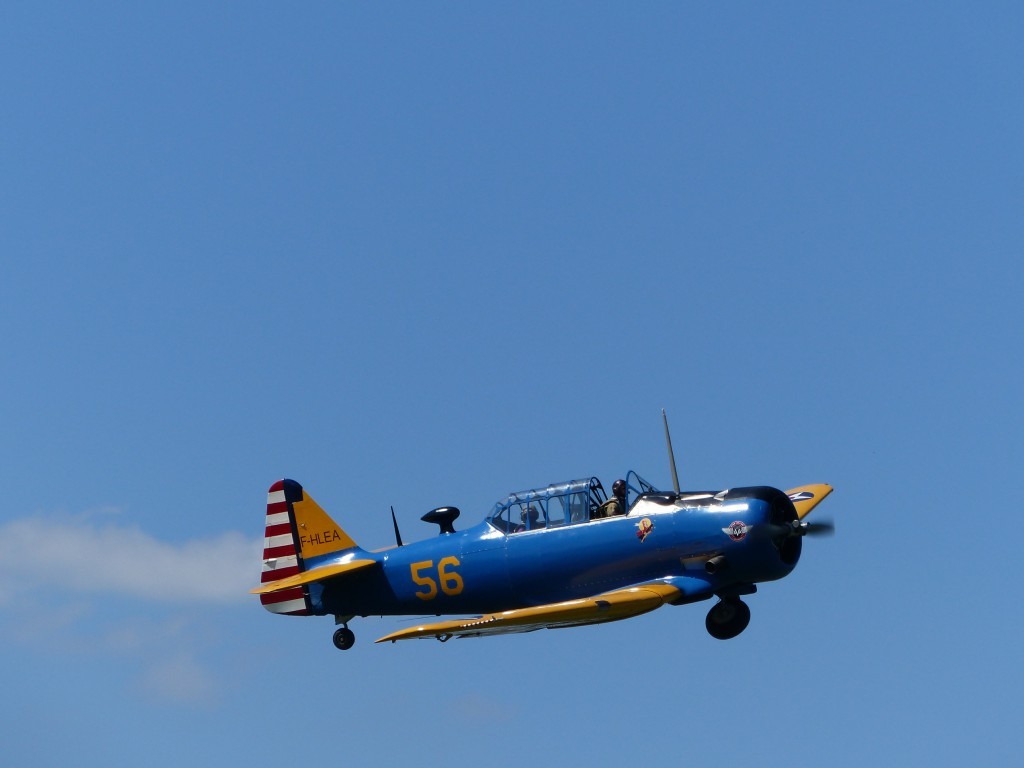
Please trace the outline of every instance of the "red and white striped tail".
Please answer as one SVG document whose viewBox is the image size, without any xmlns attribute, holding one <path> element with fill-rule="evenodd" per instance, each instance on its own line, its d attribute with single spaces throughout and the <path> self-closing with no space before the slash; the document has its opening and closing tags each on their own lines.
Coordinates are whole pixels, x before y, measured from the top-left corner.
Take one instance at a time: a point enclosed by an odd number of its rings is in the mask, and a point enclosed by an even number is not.
<svg viewBox="0 0 1024 768">
<path fill-rule="evenodd" d="M 305 570 L 299 552 L 296 526 L 285 490 L 289 484 L 301 489 L 297 484 L 282 480 L 271 486 L 268 493 L 261 583 L 266 583 L 297 574 Z M 311 611 L 307 587 L 300 586 L 292 589 L 260 595 L 260 601 L 267 610 L 275 613 L 301 616 L 310 615 Z"/>
</svg>

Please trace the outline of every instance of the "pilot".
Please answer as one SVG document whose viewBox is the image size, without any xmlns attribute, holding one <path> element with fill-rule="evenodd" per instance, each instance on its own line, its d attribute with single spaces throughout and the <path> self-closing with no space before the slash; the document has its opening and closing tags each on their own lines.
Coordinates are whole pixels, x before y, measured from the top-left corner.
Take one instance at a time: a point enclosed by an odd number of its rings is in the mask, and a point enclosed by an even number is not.
<svg viewBox="0 0 1024 768">
<path fill-rule="evenodd" d="M 523 511 L 521 516 L 523 521 L 523 529 L 528 530 L 535 530 L 539 528 L 543 528 L 544 524 L 536 507 L 530 505 Z"/>
<path fill-rule="evenodd" d="M 602 504 L 598 509 L 594 518 L 600 518 L 624 515 L 626 514 L 626 483 L 621 479 L 617 479 L 613 484 L 612 489 L 613 493 L 612 497 Z"/>
</svg>

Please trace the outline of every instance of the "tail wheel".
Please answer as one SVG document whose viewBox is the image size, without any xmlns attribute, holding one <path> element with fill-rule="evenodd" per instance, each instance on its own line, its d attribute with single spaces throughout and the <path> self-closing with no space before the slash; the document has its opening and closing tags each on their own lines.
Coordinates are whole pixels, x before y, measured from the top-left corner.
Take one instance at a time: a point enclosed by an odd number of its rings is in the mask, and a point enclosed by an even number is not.
<svg viewBox="0 0 1024 768">
<path fill-rule="evenodd" d="M 748 626 L 750 619 L 750 609 L 742 600 L 736 598 L 723 599 L 709 610 L 706 620 L 706 628 L 711 636 L 721 640 L 730 639 L 740 634 Z"/>
<path fill-rule="evenodd" d="M 333 644 L 340 650 L 348 650 L 354 645 L 355 639 L 354 633 L 346 627 L 338 629 L 333 636 Z"/>
</svg>

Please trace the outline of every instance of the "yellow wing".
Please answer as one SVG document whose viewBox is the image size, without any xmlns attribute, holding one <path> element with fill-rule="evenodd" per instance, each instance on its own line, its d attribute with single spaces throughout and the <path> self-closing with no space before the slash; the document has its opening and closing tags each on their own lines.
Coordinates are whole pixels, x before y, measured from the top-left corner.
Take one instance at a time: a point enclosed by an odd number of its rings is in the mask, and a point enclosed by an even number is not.
<svg viewBox="0 0 1024 768">
<path fill-rule="evenodd" d="M 802 519 L 832 492 L 833 488 L 826 484 L 809 484 L 788 490 L 786 493 L 793 502 L 799 519 Z"/>
<path fill-rule="evenodd" d="M 362 569 L 375 565 L 376 561 L 368 559 L 358 559 L 343 563 L 325 566 L 264 584 L 250 591 L 251 594 L 264 594 L 276 592 L 327 579 L 344 573 Z"/>
<path fill-rule="evenodd" d="M 682 597 L 683 593 L 678 587 L 658 583 L 620 589 L 589 598 L 507 611 L 473 618 L 442 621 L 401 630 L 379 639 L 377 643 L 419 638 L 434 638 L 446 640 L 452 637 L 471 637 L 577 626 L 620 620 L 648 612 Z"/>
</svg>

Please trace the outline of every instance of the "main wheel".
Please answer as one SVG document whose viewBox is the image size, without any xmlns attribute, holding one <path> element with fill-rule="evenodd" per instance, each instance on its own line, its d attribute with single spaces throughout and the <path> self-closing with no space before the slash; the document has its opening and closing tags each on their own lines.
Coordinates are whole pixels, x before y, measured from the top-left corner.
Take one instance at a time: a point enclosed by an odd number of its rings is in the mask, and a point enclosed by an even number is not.
<svg viewBox="0 0 1024 768">
<path fill-rule="evenodd" d="M 338 629 L 333 636 L 333 644 L 340 650 L 348 650 L 354 645 L 355 639 L 354 633 L 346 627 Z"/>
<path fill-rule="evenodd" d="M 706 622 L 706 629 L 713 638 L 724 640 L 736 637 L 749 625 L 750 615 L 749 607 L 741 600 L 736 597 L 722 600 L 710 609 L 707 615 Z"/>
</svg>

